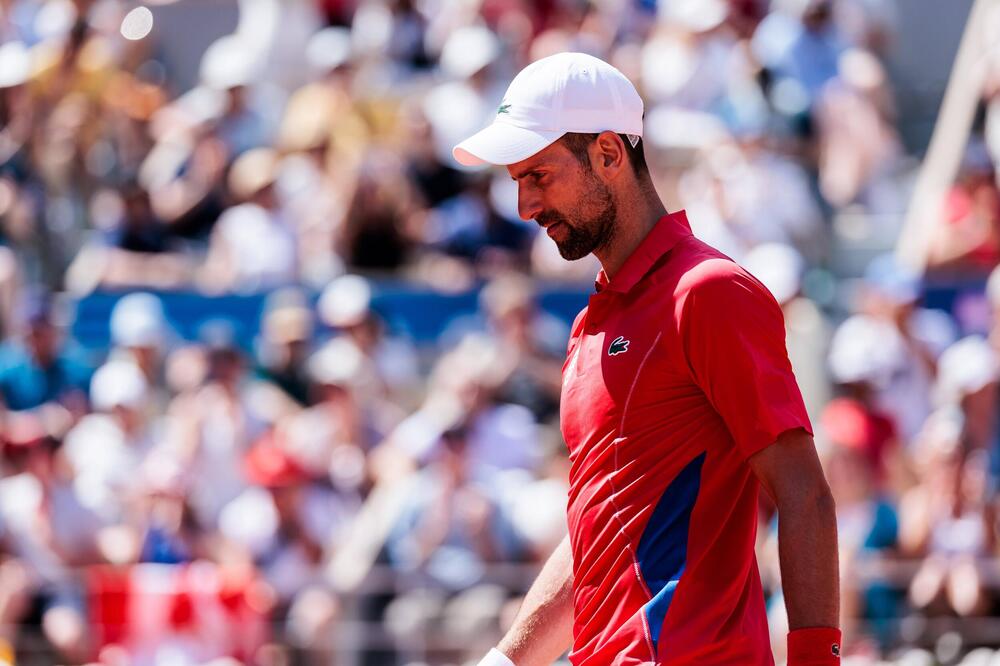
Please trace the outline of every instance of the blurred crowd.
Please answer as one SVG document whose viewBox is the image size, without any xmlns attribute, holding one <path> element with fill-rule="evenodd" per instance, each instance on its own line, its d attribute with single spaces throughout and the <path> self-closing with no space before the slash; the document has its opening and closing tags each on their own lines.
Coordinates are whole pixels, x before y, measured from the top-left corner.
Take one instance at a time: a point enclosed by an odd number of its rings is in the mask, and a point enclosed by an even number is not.
<svg viewBox="0 0 1000 666">
<path fill-rule="evenodd" d="M 589 291 L 598 267 L 593 258 L 565 263 L 547 237 L 516 216 L 516 186 L 503 170 L 464 170 L 451 160 L 451 146 L 491 121 L 508 81 L 525 63 L 571 49 L 603 57 L 630 77 L 646 101 L 644 146 L 659 192 L 670 209 L 686 208 L 696 234 L 742 263 L 771 289 L 785 310 L 789 349 L 839 508 L 846 653 L 859 665 L 892 655 L 907 664 L 992 663 L 1000 614 L 1000 427 L 1000 273 L 991 273 L 1000 260 L 1000 65 L 989 78 L 961 168 L 931 235 L 925 276 L 886 253 L 850 276 L 835 258 L 839 219 L 901 220 L 915 163 L 902 147 L 887 57 L 897 35 L 899 3 L 889 0 L 238 0 L 238 27 L 210 42 L 191 77 L 173 69 L 163 45 L 186 37 L 158 31 L 132 42 L 118 31 L 131 4 L 120 0 L 0 0 L 0 663 L 155 665 L 467 663 L 493 644 L 538 566 L 564 534 L 568 459 L 558 431 L 558 401 L 568 324 L 539 307 L 538 287 L 558 283 Z M 390 328 L 372 301 L 386 279 L 448 294 L 478 290 L 479 313 L 448 326 L 433 345 L 419 345 Z M 165 292 L 223 295 L 266 294 L 259 322 L 208 318 L 186 339 L 164 311 Z M 75 302 L 96 291 L 121 293 L 110 317 L 111 347 L 84 350 L 71 337 Z M 779 659 L 785 634 L 773 509 L 761 500 L 759 553 Z M 946 311 L 922 304 L 927 276 L 958 277 L 975 285 Z M 186 0 L 154 12 L 185 11 Z"/>
</svg>

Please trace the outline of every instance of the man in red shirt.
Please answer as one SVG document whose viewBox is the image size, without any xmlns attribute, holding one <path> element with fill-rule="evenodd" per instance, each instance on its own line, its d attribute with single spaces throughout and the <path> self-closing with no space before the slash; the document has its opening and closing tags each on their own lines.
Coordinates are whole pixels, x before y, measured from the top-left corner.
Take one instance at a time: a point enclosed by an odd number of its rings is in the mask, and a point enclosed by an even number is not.
<svg viewBox="0 0 1000 666">
<path fill-rule="evenodd" d="M 507 635 L 481 664 L 531 666 L 550 663 L 569 647 L 573 666 L 656 664 L 772 666 L 763 594 L 754 553 L 758 488 L 762 484 L 778 507 L 780 563 L 789 622 L 789 665 L 839 664 L 837 537 L 834 504 L 815 451 L 810 424 L 785 351 L 782 311 L 765 287 L 730 259 L 693 237 L 684 212 L 668 213 L 656 193 L 642 152 L 642 100 L 627 78 L 605 62 L 584 54 L 562 53 L 530 64 L 511 83 L 493 124 L 455 147 L 455 158 L 464 164 L 501 163 L 519 185 L 519 216 L 539 222 L 569 261 L 593 253 L 602 264 L 590 302 L 574 321 L 563 373 L 561 427 L 570 452 L 569 535 L 544 566 Z"/>
</svg>

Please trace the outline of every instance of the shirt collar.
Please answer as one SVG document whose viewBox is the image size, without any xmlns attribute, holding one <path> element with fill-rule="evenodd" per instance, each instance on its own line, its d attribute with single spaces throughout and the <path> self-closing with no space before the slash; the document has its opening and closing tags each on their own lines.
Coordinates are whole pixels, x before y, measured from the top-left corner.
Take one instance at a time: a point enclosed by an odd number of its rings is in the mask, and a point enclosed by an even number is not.
<svg viewBox="0 0 1000 666">
<path fill-rule="evenodd" d="M 601 292 L 605 290 L 626 293 L 652 268 L 655 263 L 682 239 L 693 234 L 684 209 L 661 217 L 650 231 L 628 258 L 613 278 L 609 279 L 603 268 L 599 271 L 595 283 L 596 291 Z"/>
</svg>

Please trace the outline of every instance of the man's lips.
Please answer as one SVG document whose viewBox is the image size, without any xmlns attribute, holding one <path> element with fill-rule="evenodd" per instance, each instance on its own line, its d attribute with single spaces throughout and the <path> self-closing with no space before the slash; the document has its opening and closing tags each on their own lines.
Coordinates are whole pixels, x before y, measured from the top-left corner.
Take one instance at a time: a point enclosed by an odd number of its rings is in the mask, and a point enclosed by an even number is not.
<svg viewBox="0 0 1000 666">
<path fill-rule="evenodd" d="M 549 237 L 554 237 L 554 235 L 557 231 L 563 224 L 560 222 L 554 222 L 545 227 L 546 230 Z"/>
</svg>

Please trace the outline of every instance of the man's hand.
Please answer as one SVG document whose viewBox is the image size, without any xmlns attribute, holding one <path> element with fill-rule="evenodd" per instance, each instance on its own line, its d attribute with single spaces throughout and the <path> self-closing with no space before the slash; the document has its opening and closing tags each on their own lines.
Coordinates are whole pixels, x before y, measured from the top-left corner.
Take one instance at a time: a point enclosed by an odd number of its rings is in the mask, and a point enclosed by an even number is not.
<svg viewBox="0 0 1000 666">
<path fill-rule="evenodd" d="M 498 645 L 496 652 L 517 666 L 548 666 L 570 647 L 572 640 L 573 610 L 572 605 L 572 554 L 568 536 L 560 544 L 549 558 L 527 594 L 511 628 Z M 483 661 L 481 666 L 511 666 L 504 661 Z"/>
</svg>

